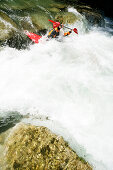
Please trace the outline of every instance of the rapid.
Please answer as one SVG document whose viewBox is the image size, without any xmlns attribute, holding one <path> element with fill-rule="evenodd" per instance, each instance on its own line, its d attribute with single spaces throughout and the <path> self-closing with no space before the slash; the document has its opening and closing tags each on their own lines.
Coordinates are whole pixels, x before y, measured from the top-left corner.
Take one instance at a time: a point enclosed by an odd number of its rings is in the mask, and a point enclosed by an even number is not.
<svg viewBox="0 0 113 170">
<path fill-rule="evenodd" d="M 79 33 L 78 35 L 73 32 L 71 35 L 59 41 L 56 40 L 46 41 L 44 36 L 41 42 L 37 44 L 30 45 L 29 49 L 23 50 L 17 50 L 9 47 L 5 47 L 0 50 L 0 116 L 4 117 L 7 112 L 17 111 L 26 118 L 21 121 L 38 125 L 44 125 L 50 128 L 54 132 L 64 137 L 69 143 L 72 148 L 77 151 L 78 155 L 83 157 L 92 165 L 94 170 L 113 170 L 113 41 L 112 28 L 107 27 L 103 29 L 103 28 L 92 27 L 89 31 L 85 31 L 88 24 L 79 22 L 68 26 L 72 27 L 76 27 Z M 106 23 L 108 24 L 108 19 L 106 19 Z M 76 12 L 73 8 L 71 11 Z"/>
</svg>

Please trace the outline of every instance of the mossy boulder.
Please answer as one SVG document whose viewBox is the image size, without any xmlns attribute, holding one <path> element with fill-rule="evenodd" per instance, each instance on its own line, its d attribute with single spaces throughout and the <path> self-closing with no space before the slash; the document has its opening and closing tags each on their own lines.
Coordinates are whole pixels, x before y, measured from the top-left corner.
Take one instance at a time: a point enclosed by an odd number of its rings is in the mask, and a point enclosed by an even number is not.
<svg viewBox="0 0 113 170">
<path fill-rule="evenodd" d="M 37 5 L 37 0 L 26 0 L 28 1 L 24 0 L 13 0 L 9 1 L 5 0 L 1 2 L 0 1 L 0 6 L 4 9 L 9 8 L 13 10 L 21 10 L 31 8 L 31 9 Z"/>
<path fill-rule="evenodd" d="M 45 15 L 45 12 L 41 11 L 40 12 L 34 13 L 33 13 L 29 16 L 31 16 L 31 19 L 33 24 L 37 29 L 38 30 L 49 29 L 51 26 L 50 22 L 47 20 L 50 19 L 48 15 Z"/>
<path fill-rule="evenodd" d="M 61 9 L 61 10 L 66 8 L 67 6 L 67 4 L 62 3 L 60 3 L 56 2 L 58 3 L 52 2 L 50 5 L 50 7 L 52 7 L 56 8 Z"/>
<path fill-rule="evenodd" d="M 17 27 L 16 23 L 4 12 L 0 11 L 0 41 L 6 40 L 7 39 L 12 36 Z"/>
<path fill-rule="evenodd" d="M 6 151 L 6 158 L 5 169 L 17 169 L 21 170 L 26 169 L 30 170 L 31 169 L 39 170 L 44 169 L 67 169 L 71 170 L 75 169 L 80 170 L 92 170 L 91 166 L 85 161 L 81 161 L 81 157 L 80 159 L 75 152 L 69 147 L 67 142 L 65 142 L 61 136 L 57 136 L 50 131 L 50 130 L 45 127 L 36 127 L 36 126 L 20 124 L 9 137 L 7 140 L 6 145 L 7 150 Z"/>
<path fill-rule="evenodd" d="M 61 10 L 55 7 L 50 7 L 52 8 L 48 8 L 48 9 L 50 12 L 59 13 L 60 11 Z"/>
<path fill-rule="evenodd" d="M 19 22 L 19 24 L 23 30 L 27 30 L 31 32 L 36 32 L 37 30 L 36 26 L 32 23 L 31 19 L 30 17 L 28 21 L 28 18 L 24 17 L 23 16 Z"/>
<path fill-rule="evenodd" d="M 69 23 L 69 24 L 73 24 L 75 21 L 79 20 L 78 15 L 77 17 L 74 13 L 70 12 L 63 12 L 56 14 L 55 19 L 56 20 L 64 24 Z"/>
</svg>

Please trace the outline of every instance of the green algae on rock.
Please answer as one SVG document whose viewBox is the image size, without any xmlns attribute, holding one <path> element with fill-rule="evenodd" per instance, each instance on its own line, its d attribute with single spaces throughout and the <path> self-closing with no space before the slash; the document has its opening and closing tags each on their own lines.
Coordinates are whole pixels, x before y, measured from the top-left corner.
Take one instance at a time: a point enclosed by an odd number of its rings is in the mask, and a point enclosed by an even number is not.
<svg viewBox="0 0 113 170">
<path fill-rule="evenodd" d="M 48 8 L 48 9 L 50 12 L 59 13 L 60 11 L 61 10 L 55 7 L 50 7 L 52 8 Z"/>
<path fill-rule="evenodd" d="M 14 31 L 16 30 L 17 26 L 15 22 L 4 12 L 0 11 L 0 42 L 2 40 L 6 40 L 4 39 L 11 37 Z"/>
<path fill-rule="evenodd" d="M 39 30 L 46 29 L 50 28 L 50 23 L 48 22 L 49 16 L 44 14 L 46 13 L 42 11 L 39 12 L 35 13 L 32 13 L 30 14 L 33 25 Z"/>
<path fill-rule="evenodd" d="M 29 169 L 27 170 L 33 169 L 38 170 L 43 169 L 47 170 L 52 169 L 67 169 L 88 170 L 92 170 L 92 167 L 85 161 L 81 161 L 80 159 L 74 151 L 68 146 L 67 142 L 64 141 L 63 138 L 52 133 L 51 132 L 50 130 L 45 127 L 36 127 L 36 126 L 20 124 L 16 128 L 13 132 L 9 137 L 6 143 L 6 149 L 7 147 L 6 154 L 6 164 L 5 169 L 21 169 L 19 170 L 25 169 Z"/>
<path fill-rule="evenodd" d="M 67 24 L 72 24 L 76 21 L 79 20 L 79 17 L 74 14 L 71 12 L 60 12 L 62 13 L 58 13 L 55 17 L 55 19 L 64 24 L 69 23 Z"/>
</svg>

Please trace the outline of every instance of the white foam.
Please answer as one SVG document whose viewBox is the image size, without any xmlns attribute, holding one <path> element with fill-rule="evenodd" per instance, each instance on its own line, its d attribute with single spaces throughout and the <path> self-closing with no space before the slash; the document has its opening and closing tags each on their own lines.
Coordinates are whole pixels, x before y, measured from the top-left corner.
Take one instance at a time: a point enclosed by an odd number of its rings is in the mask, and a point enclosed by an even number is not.
<svg viewBox="0 0 113 170">
<path fill-rule="evenodd" d="M 94 169 L 102 170 L 107 169 L 113 170 L 113 131 L 112 133 L 113 125 L 113 83 L 113 37 L 112 37 L 96 29 L 86 34 L 81 32 L 77 35 L 74 33 L 64 39 L 62 43 L 55 40 L 45 42 L 45 41 L 40 42 L 40 44 L 32 45 L 29 50 L 19 51 L 8 47 L 1 51 L 0 52 L 0 107 L 1 111 L 9 110 L 13 111 L 14 110 L 21 112 L 24 116 L 28 113 L 35 116 L 40 115 L 48 116 L 50 120 L 53 120 L 53 128 L 57 121 L 61 127 L 60 131 L 70 142 L 73 146 L 73 148 L 76 148 L 76 144 L 70 140 L 72 139 L 81 145 L 86 151 L 86 158 L 95 166 Z M 67 134 L 63 132 L 64 129 L 71 134 Z M 67 136 L 72 135 L 70 138 Z"/>
</svg>

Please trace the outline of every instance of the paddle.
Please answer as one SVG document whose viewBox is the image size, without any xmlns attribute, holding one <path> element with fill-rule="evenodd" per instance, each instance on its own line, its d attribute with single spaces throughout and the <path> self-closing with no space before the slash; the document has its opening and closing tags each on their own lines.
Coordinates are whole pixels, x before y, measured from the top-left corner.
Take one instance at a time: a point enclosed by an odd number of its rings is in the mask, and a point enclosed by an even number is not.
<svg viewBox="0 0 113 170">
<path fill-rule="evenodd" d="M 52 20 L 47 20 L 53 23 L 57 23 L 56 22 Z"/>
<path fill-rule="evenodd" d="M 73 31 L 77 34 L 78 34 L 78 30 L 76 28 L 72 29 L 63 25 L 63 27 L 67 28 Z"/>
<path fill-rule="evenodd" d="M 40 38 L 42 38 L 42 36 L 29 32 L 25 30 L 24 32 L 33 42 L 38 43 L 39 43 Z M 62 26 L 69 29 L 73 31 L 77 34 L 78 34 L 78 30 L 76 28 L 72 29 L 61 24 Z M 58 23 L 52 20 L 47 20 L 53 23 L 57 23 L 56 24 Z"/>
<path fill-rule="evenodd" d="M 78 30 L 76 28 L 72 29 L 61 24 L 62 26 L 69 29 L 73 31 L 77 34 L 78 34 Z M 52 20 L 47 20 L 53 23 L 57 23 L 56 22 Z"/>
</svg>

